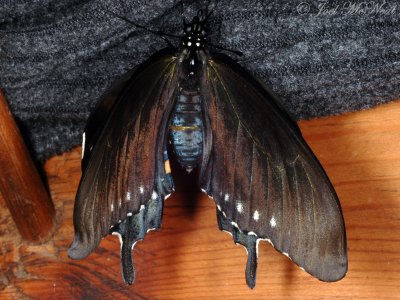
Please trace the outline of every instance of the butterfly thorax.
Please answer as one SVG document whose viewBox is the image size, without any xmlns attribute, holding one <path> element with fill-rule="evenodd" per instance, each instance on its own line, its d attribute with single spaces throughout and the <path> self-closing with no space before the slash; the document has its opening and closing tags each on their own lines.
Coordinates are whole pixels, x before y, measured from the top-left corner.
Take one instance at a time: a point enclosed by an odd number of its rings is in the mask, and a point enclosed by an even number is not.
<svg viewBox="0 0 400 300">
<path fill-rule="evenodd" d="M 192 21 L 192 22 L 188 24 L 184 23 L 184 35 L 182 39 L 182 47 L 191 51 L 201 49 L 203 49 L 206 44 L 207 32 L 207 20 L 202 20 L 197 16 L 195 16 Z"/>
</svg>

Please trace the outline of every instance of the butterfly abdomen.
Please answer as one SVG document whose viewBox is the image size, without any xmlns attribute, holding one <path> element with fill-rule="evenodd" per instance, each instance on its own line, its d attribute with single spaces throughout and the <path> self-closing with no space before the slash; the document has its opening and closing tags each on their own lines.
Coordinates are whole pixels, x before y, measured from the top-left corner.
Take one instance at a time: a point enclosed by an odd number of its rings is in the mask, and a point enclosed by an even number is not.
<svg viewBox="0 0 400 300">
<path fill-rule="evenodd" d="M 188 171 L 191 171 L 199 162 L 202 158 L 203 144 L 203 123 L 201 105 L 201 96 L 196 92 L 181 91 L 178 95 L 177 101 L 171 117 L 170 124 L 169 123 L 170 138 L 176 158 L 180 165 Z"/>
</svg>

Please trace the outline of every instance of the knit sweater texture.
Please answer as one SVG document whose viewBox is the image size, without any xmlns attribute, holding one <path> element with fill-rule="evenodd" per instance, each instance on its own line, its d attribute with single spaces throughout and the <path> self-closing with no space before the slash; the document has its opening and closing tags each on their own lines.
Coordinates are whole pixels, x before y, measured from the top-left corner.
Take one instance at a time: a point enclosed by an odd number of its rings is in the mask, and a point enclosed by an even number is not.
<svg viewBox="0 0 400 300">
<path fill-rule="evenodd" d="M 29 1 L 25 0 L 7 0 L 0 3 L 0 83 L 24 137 L 35 159 L 40 161 L 69 149 L 73 146 L 79 144 L 85 123 L 100 96 L 112 83 L 126 72 L 145 60 L 154 52 L 167 46 L 167 42 L 160 35 L 130 24 L 117 16 L 123 16 L 151 30 L 182 36 L 182 17 L 190 21 L 200 8 L 214 11 L 210 18 L 210 39 L 213 44 L 226 49 L 241 51 L 244 55 L 238 56 L 231 52 L 225 52 L 271 88 L 282 100 L 283 104 L 296 119 L 312 118 L 359 110 L 400 98 L 400 5 L 394 0 L 364 2 L 360 1 L 252 1 L 248 0 L 216 1 L 164 1 L 54 0 Z M 171 37 L 169 41 L 179 47 L 180 39 Z"/>
</svg>

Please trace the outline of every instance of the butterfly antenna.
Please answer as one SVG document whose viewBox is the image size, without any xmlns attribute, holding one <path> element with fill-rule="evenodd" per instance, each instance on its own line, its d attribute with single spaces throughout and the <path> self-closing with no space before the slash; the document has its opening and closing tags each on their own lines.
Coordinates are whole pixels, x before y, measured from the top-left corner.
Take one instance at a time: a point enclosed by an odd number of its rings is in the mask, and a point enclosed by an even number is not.
<svg viewBox="0 0 400 300">
<path fill-rule="evenodd" d="M 211 2 L 211 0 L 208 0 L 206 5 L 205 6 L 205 10 L 206 14 L 205 21 L 207 21 L 211 14 L 212 14 L 213 10 L 209 10 Z"/>
<path fill-rule="evenodd" d="M 208 43 L 208 45 L 214 48 L 221 50 L 227 51 L 235 54 L 239 56 L 243 56 L 243 53 L 240 51 L 229 49 L 226 48 L 221 46 L 210 43 Z M 213 10 L 211 10 L 211 11 L 207 13 L 202 21 L 203 22 L 207 24 L 208 20 L 212 14 L 213 12 Z M 197 14 L 200 20 L 204 13 L 203 10 L 199 10 Z"/>
<path fill-rule="evenodd" d="M 142 29 L 150 33 L 158 35 L 164 37 L 181 38 L 181 36 L 177 35 L 170 34 L 159 30 L 153 30 L 135 22 L 123 16 L 117 14 L 112 11 L 105 9 L 109 14 L 115 17 L 124 21 L 129 24 L 141 29 Z M 166 39 L 164 40 L 166 40 L 168 44 L 173 45 Z"/>
<path fill-rule="evenodd" d="M 239 56 L 243 56 L 243 52 L 236 50 L 229 49 L 221 46 L 210 43 L 208 43 L 208 45 L 214 48 L 225 51 L 235 54 Z"/>
</svg>

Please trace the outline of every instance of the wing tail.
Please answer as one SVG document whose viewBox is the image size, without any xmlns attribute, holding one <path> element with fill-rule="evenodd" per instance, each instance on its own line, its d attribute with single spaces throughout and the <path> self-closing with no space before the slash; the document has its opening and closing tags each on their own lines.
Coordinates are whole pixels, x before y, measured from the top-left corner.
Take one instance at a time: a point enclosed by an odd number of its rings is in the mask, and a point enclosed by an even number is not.
<svg viewBox="0 0 400 300">
<path fill-rule="evenodd" d="M 248 258 L 247 259 L 246 269 L 245 273 L 247 285 L 251 288 L 254 288 L 256 283 L 256 274 L 258 262 L 258 245 L 257 236 L 252 234 L 248 234 L 241 232 L 237 226 L 234 222 L 229 222 L 224 213 L 217 209 L 217 215 L 218 225 L 220 230 L 225 231 L 231 234 L 235 243 L 243 246 L 246 250 Z"/>
<path fill-rule="evenodd" d="M 160 228 L 162 222 L 163 204 L 163 199 L 154 192 L 152 198 L 146 207 L 142 207 L 139 212 L 134 215 L 130 215 L 123 221 L 110 229 L 110 233 L 120 236 L 121 250 L 121 261 L 123 277 L 126 284 L 131 285 L 134 281 L 135 278 L 134 265 L 132 254 L 133 249 L 137 241 L 143 240 L 148 231 L 158 229 Z"/>
</svg>

